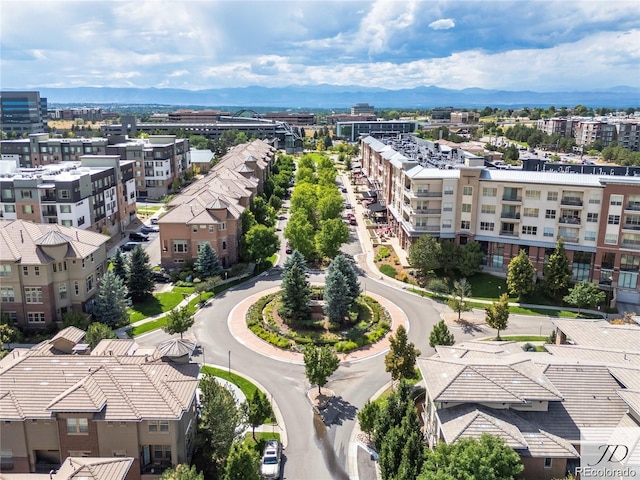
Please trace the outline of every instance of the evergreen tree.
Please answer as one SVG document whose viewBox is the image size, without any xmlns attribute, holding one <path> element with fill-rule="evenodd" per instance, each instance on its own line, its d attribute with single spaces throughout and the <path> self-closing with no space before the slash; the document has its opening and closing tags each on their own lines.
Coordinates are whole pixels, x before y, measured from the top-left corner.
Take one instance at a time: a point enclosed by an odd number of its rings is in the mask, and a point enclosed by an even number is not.
<svg viewBox="0 0 640 480">
<path fill-rule="evenodd" d="M 463 277 L 470 277 L 481 271 L 481 263 L 484 255 L 480 243 L 476 241 L 471 241 L 464 246 L 461 251 L 457 268 Z"/>
<path fill-rule="evenodd" d="M 353 264 L 343 255 L 339 253 L 333 260 L 329 266 L 329 273 L 333 270 L 339 270 L 344 276 L 348 286 L 348 293 L 352 303 L 359 296 L 361 292 L 357 274 Z"/>
<path fill-rule="evenodd" d="M 306 264 L 304 257 L 299 251 L 295 250 L 285 262 L 283 266 L 282 282 L 281 303 L 280 314 L 289 319 L 303 318 L 308 317 L 310 310 L 309 302 L 311 297 L 311 287 L 308 278 Z"/>
<path fill-rule="evenodd" d="M 127 306 L 127 291 L 122 279 L 112 270 L 107 270 L 100 282 L 95 300 L 95 304 L 92 312 L 98 321 L 112 327 L 116 326 L 128 319 Z"/>
<path fill-rule="evenodd" d="M 233 443 L 228 458 L 226 462 L 223 480 L 261 480 L 260 467 L 260 460 L 259 453 L 245 442 L 238 441 Z"/>
<path fill-rule="evenodd" d="M 555 298 L 562 294 L 567 288 L 571 279 L 572 271 L 566 252 L 562 238 L 560 237 L 557 242 L 554 252 L 550 255 L 547 263 L 544 269 L 544 278 L 543 283 L 546 290 Z"/>
<path fill-rule="evenodd" d="M 389 352 L 385 355 L 385 368 L 387 372 L 391 373 L 392 380 L 411 379 L 416 377 L 415 366 L 417 357 L 421 354 L 420 350 L 416 349 L 414 344 L 408 341 L 407 333 L 404 326 L 400 325 L 397 330 L 395 335 L 389 336 L 390 346 Z"/>
<path fill-rule="evenodd" d="M 255 389 L 252 397 L 247 399 L 244 404 L 245 411 L 245 415 L 247 422 L 252 428 L 252 436 L 254 441 L 257 441 L 255 435 L 255 428 L 261 425 L 274 414 L 270 403 L 266 396 L 259 390 Z"/>
<path fill-rule="evenodd" d="M 74 326 L 81 329 L 86 331 L 90 324 L 91 320 L 89 316 L 85 313 L 71 310 L 67 312 L 63 315 L 63 325 L 65 328 L 70 326 Z"/>
<path fill-rule="evenodd" d="M 202 245 L 199 249 L 197 259 L 194 266 L 197 273 L 203 278 L 213 277 L 220 274 L 223 269 L 215 251 L 208 242 Z"/>
<path fill-rule="evenodd" d="M 323 310 L 325 314 L 331 322 L 335 322 L 342 323 L 349 312 L 351 301 L 347 280 L 339 270 L 335 269 L 329 271 L 326 278 L 324 292 L 324 301 Z"/>
<path fill-rule="evenodd" d="M 471 307 L 465 299 L 472 295 L 471 288 L 468 282 L 464 277 L 459 281 L 454 282 L 454 285 L 452 293 L 453 296 L 447 300 L 447 304 L 450 308 L 458 313 L 458 321 L 460 321 L 462 312 L 470 311 Z"/>
<path fill-rule="evenodd" d="M 400 425 L 406 413 L 408 406 L 413 405 L 411 398 L 411 387 L 406 381 L 401 380 L 396 390 L 392 391 L 383 407 L 381 409 L 375 420 L 374 435 L 374 444 L 377 451 L 381 450 L 383 441 L 387 438 L 387 434 L 392 427 Z"/>
<path fill-rule="evenodd" d="M 323 346 L 307 345 L 304 349 L 304 353 L 305 375 L 311 384 L 317 384 L 318 388 L 318 393 L 321 393 L 321 388 L 326 384 L 328 379 L 338 368 L 340 361 L 336 354 L 327 346 Z"/>
<path fill-rule="evenodd" d="M 149 256 L 140 246 L 136 246 L 131 253 L 129 264 L 129 273 L 127 281 L 127 285 L 130 296 L 134 302 L 142 299 L 151 294 L 155 286 L 152 267 L 149 264 Z"/>
<path fill-rule="evenodd" d="M 90 324 L 88 328 L 85 336 L 84 341 L 89 344 L 91 348 L 95 348 L 95 347 L 101 340 L 106 339 L 115 339 L 116 337 L 115 333 L 104 323 L 95 322 Z"/>
<path fill-rule="evenodd" d="M 496 340 L 500 341 L 500 331 L 506 329 L 508 325 L 509 314 L 510 314 L 508 302 L 508 295 L 504 292 L 500 297 L 498 302 L 494 302 L 493 304 L 486 308 L 486 322 L 488 326 L 497 330 Z"/>
<path fill-rule="evenodd" d="M 517 296 L 519 301 L 524 296 L 533 291 L 535 286 L 533 278 L 536 272 L 536 271 L 528 255 L 524 250 L 520 250 L 517 256 L 512 259 L 508 265 L 507 286 L 510 293 Z"/>
<path fill-rule="evenodd" d="M 453 241 L 444 240 L 440 242 L 440 267 L 446 276 L 451 276 L 459 266 L 459 262 L 461 253 L 461 248 Z"/>
<path fill-rule="evenodd" d="M 194 322 L 194 317 L 189 312 L 189 308 L 185 306 L 181 308 L 175 308 L 170 311 L 166 318 L 166 323 L 163 329 L 166 332 L 171 335 L 179 333 L 182 340 L 183 336 L 183 333 L 193 326 Z"/>
<path fill-rule="evenodd" d="M 126 285 L 128 275 L 126 259 L 118 247 L 114 256 L 112 260 L 113 271 Z"/>
<path fill-rule="evenodd" d="M 438 345 L 442 345 L 449 346 L 454 345 L 455 341 L 454 336 L 450 331 L 447 326 L 444 320 L 440 320 L 439 322 L 435 324 L 431 332 L 429 339 L 429 343 L 432 348 Z"/>
</svg>

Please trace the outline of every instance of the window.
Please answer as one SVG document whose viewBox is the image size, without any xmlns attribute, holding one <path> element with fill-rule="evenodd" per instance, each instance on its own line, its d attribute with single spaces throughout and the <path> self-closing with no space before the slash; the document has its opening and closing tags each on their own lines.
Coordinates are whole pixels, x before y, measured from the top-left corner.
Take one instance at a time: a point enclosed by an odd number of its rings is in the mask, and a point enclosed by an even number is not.
<svg viewBox="0 0 640 480">
<path fill-rule="evenodd" d="M 541 192 L 538 190 L 526 190 L 525 193 L 525 198 L 531 200 L 539 200 L 541 197 Z"/>
<path fill-rule="evenodd" d="M 558 192 L 548 192 L 547 195 L 547 201 L 557 201 L 558 199 Z"/>
<path fill-rule="evenodd" d="M 537 235 L 537 227 L 535 226 L 523 226 L 522 229 L 522 234 L 525 235 Z"/>
<path fill-rule="evenodd" d="M 226 250 L 227 248 L 227 243 L 226 241 L 222 241 L 222 250 Z"/>
<path fill-rule="evenodd" d="M 43 303 L 43 293 L 41 287 L 24 287 L 25 300 L 27 304 L 32 304 Z"/>
<path fill-rule="evenodd" d="M 554 228 L 552 227 L 544 227 L 543 236 L 546 237 L 553 237 L 554 235 Z"/>
<path fill-rule="evenodd" d="M 587 213 L 587 222 L 590 223 L 597 223 L 599 214 L 597 213 Z"/>
<path fill-rule="evenodd" d="M 2 191 L 2 198 L 5 199 L 9 199 L 13 198 L 13 193 L 12 189 L 8 188 L 3 188 Z"/>
<path fill-rule="evenodd" d="M 59 189 L 59 194 L 60 198 L 65 199 L 71 198 L 70 197 L 70 191 L 67 189 L 61 189 L 60 191 Z"/>
<path fill-rule="evenodd" d="M 546 457 L 544 461 L 544 468 L 547 469 L 551 469 L 552 467 L 552 458 Z"/>
<path fill-rule="evenodd" d="M 444 189 L 444 194 L 447 195 L 452 195 L 453 193 L 453 186 L 445 186 Z"/>
<path fill-rule="evenodd" d="M 614 206 L 617 205 L 622 205 L 623 200 L 623 196 L 621 195 L 611 195 L 610 200 L 610 205 Z"/>
<path fill-rule="evenodd" d="M 618 235 L 616 234 L 606 234 L 605 237 L 604 243 L 607 244 L 616 245 L 618 242 Z"/>
<path fill-rule="evenodd" d="M 188 250 L 188 244 L 186 240 L 173 240 L 173 252 L 176 253 L 186 253 Z"/>
<path fill-rule="evenodd" d="M 192 225 L 192 231 L 193 233 L 197 233 L 198 231 L 198 226 L 196 225 Z"/>
<path fill-rule="evenodd" d="M 481 222 L 480 225 L 480 230 L 483 231 L 493 231 L 495 227 L 495 224 L 492 222 Z"/>
<path fill-rule="evenodd" d="M 596 239 L 596 232 L 594 231 L 585 231 L 584 240 L 587 241 L 595 241 Z"/>
<path fill-rule="evenodd" d="M 443 229 L 451 229 L 452 227 L 451 221 L 449 220 L 447 221 L 443 221 L 442 226 Z"/>
<path fill-rule="evenodd" d="M 33 212 L 33 206 L 29 205 L 23 205 L 22 208 L 22 213 L 25 214 L 32 214 Z"/>
<path fill-rule="evenodd" d="M 85 218 L 86 217 L 82 216 L 77 219 L 77 225 L 80 226 L 84 224 L 85 222 Z"/>
<path fill-rule="evenodd" d="M 482 195 L 486 197 L 496 197 L 497 193 L 497 188 L 485 187 L 484 187 L 482 191 Z"/>
<path fill-rule="evenodd" d="M 537 218 L 539 215 L 539 209 L 537 208 L 524 208 L 524 209 L 523 213 L 524 217 L 530 217 Z"/>
<path fill-rule="evenodd" d="M 74 283 L 74 291 L 76 296 L 80 295 L 79 294 L 79 283 L 80 282 L 76 281 Z"/>
<path fill-rule="evenodd" d="M 461 211 L 464 213 L 470 213 L 471 211 L 471 204 L 469 204 L 463 203 L 461 207 Z"/>
<path fill-rule="evenodd" d="M 590 252 L 575 251 L 573 256 L 572 269 L 572 278 L 577 281 L 589 280 L 590 270 L 591 272 L 592 256 L 593 256 Z"/>
<path fill-rule="evenodd" d="M 640 256 L 627 254 L 623 254 L 621 257 L 620 266 L 620 271 L 633 271 L 637 272 L 640 268 Z"/>
<path fill-rule="evenodd" d="M 11 287 L 0 287 L 0 297 L 2 302 L 15 302 L 15 294 L 14 289 L 11 285 Z"/>
<path fill-rule="evenodd" d="M 599 204 L 601 203 L 601 199 L 600 196 L 596 195 L 591 195 L 589 199 L 589 203 L 592 204 Z"/>
<path fill-rule="evenodd" d="M 547 209 L 545 214 L 545 218 L 548 219 L 555 219 L 556 217 L 556 210 L 552 209 Z"/>
<path fill-rule="evenodd" d="M 463 189 L 463 195 L 468 196 L 472 195 L 473 191 L 473 187 L 469 186 L 464 186 Z"/>
<path fill-rule="evenodd" d="M 23 271 L 23 276 L 28 276 L 29 272 L 27 265 L 22 267 Z"/>
<path fill-rule="evenodd" d="M 4 209 L 5 213 L 15 213 L 15 205 L 4 205 Z"/>
<path fill-rule="evenodd" d="M 67 287 L 65 283 L 63 283 L 59 285 L 59 294 L 61 299 L 66 299 L 67 297 Z"/>
<path fill-rule="evenodd" d="M 619 275 L 618 282 L 618 287 L 623 288 L 636 289 L 638 282 L 638 272 L 625 272 L 621 271 Z"/>
<path fill-rule="evenodd" d="M 452 203 L 443 203 L 443 212 L 448 212 L 452 211 Z"/>
<path fill-rule="evenodd" d="M 39 276 L 40 274 L 40 267 L 38 266 L 34 266 L 34 270 L 35 276 Z"/>
<path fill-rule="evenodd" d="M 609 215 L 608 218 L 608 224 L 611 225 L 619 225 L 620 221 L 620 215 Z"/>
<path fill-rule="evenodd" d="M 470 221 L 461 221 L 461 229 L 464 230 L 469 230 L 470 228 Z"/>
<path fill-rule="evenodd" d="M 495 214 L 496 208 L 496 206 L 494 205 L 482 205 L 481 209 L 481 213 L 491 214 Z"/>
<path fill-rule="evenodd" d="M 227 229 L 227 227 L 226 222 L 221 222 L 219 225 L 219 230 L 222 231 Z"/>
<path fill-rule="evenodd" d="M 153 445 L 153 459 L 158 462 L 162 460 L 171 460 L 171 445 Z"/>
<path fill-rule="evenodd" d="M 169 422 L 167 421 L 149 421 L 148 426 L 148 431 L 153 433 L 154 432 L 169 432 Z"/>
<path fill-rule="evenodd" d="M 31 199 L 32 197 L 32 192 L 29 190 L 21 190 L 21 198 L 27 198 Z"/>
<path fill-rule="evenodd" d="M 90 292 L 94 287 L 94 276 L 92 275 L 90 275 L 86 278 L 85 283 L 85 289 L 86 293 Z"/>
<path fill-rule="evenodd" d="M 3 450 L 0 450 L 0 471 L 9 471 L 14 469 L 13 458 L 13 453 L 11 449 L 7 449 Z"/>
<path fill-rule="evenodd" d="M 209 233 L 214 233 L 215 229 L 215 225 L 209 225 L 208 229 Z"/>
<path fill-rule="evenodd" d="M 0 277 L 11 277 L 12 275 L 12 269 L 11 265 L 0 265 Z"/>
<path fill-rule="evenodd" d="M 45 314 L 42 312 L 30 312 L 28 313 L 27 314 L 27 319 L 28 323 L 32 323 L 38 324 L 45 323 Z"/>
<path fill-rule="evenodd" d="M 67 434 L 84 434 L 88 433 L 88 418 L 66 418 L 67 428 Z"/>
<path fill-rule="evenodd" d="M 60 205 L 60 213 L 71 213 L 71 206 L 69 205 Z"/>
<path fill-rule="evenodd" d="M 66 226 L 69 227 L 73 226 L 73 224 L 72 220 L 62 220 L 61 223 L 62 226 Z"/>
</svg>

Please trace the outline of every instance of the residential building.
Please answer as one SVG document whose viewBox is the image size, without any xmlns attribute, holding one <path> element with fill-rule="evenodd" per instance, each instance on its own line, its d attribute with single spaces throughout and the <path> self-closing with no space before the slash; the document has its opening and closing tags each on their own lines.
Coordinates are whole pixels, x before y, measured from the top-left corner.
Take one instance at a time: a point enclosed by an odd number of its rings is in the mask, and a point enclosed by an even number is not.
<svg viewBox="0 0 640 480">
<path fill-rule="evenodd" d="M 267 120 L 285 122 L 291 125 L 299 126 L 303 126 L 314 125 L 316 122 L 316 118 L 313 113 L 305 112 L 268 112 L 262 115 L 262 117 Z"/>
<path fill-rule="evenodd" d="M 351 115 L 374 115 L 375 113 L 375 109 L 373 105 L 369 105 L 368 103 L 357 103 L 357 104 L 351 107 Z"/>
<path fill-rule="evenodd" d="M 89 122 L 99 122 L 104 120 L 104 116 L 101 107 L 83 107 L 81 108 L 53 109 L 48 110 L 48 118 L 54 120 L 73 120 L 80 119 Z"/>
<path fill-rule="evenodd" d="M 379 201 L 387 210 L 390 227 L 406 250 L 422 235 L 427 234 L 443 239 L 452 239 L 461 246 L 474 239 L 479 242 L 485 254 L 483 261 L 484 269 L 506 275 L 508 263 L 524 248 L 537 270 L 538 277 L 542 277 L 545 264 L 559 237 L 563 239 L 575 281 L 588 280 L 599 284 L 609 295 L 608 299 L 636 304 L 640 302 L 640 176 L 629 175 L 630 166 L 598 172 L 598 166 L 589 166 L 591 175 L 555 171 L 501 170 L 484 167 L 484 159 L 459 149 L 417 139 L 388 140 L 384 143 L 372 137 L 366 137 L 361 144 L 362 169 Z"/>
<path fill-rule="evenodd" d="M 0 91 L 0 130 L 8 134 L 14 133 L 20 136 L 26 134 L 44 132 L 47 130 L 47 99 L 40 96 L 39 91 Z"/>
<path fill-rule="evenodd" d="M 168 113 L 167 117 L 167 121 L 171 123 L 216 123 L 219 119 L 221 115 L 230 115 L 230 112 L 222 112 L 219 110 L 186 110 L 183 109 Z"/>
<path fill-rule="evenodd" d="M 377 121 L 376 115 L 372 113 L 368 113 L 360 114 L 355 115 L 347 113 L 340 113 L 334 114 L 326 115 L 326 123 L 329 125 L 336 125 L 340 122 L 373 122 Z"/>
<path fill-rule="evenodd" d="M 161 264 L 167 268 L 177 268 L 187 260 L 197 258 L 199 250 L 206 243 L 212 245 L 224 268 L 238 262 L 239 244 L 242 233 L 241 216 L 243 211 L 250 207 L 251 199 L 263 192 L 265 183 L 270 174 L 275 157 L 275 148 L 260 139 L 248 143 L 236 146 L 220 159 L 207 175 L 182 190 L 180 194 L 167 204 L 168 212 L 159 219 L 161 252 Z"/>
<path fill-rule="evenodd" d="M 103 340 L 92 352 L 82 342 L 85 332 L 72 326 L 61 331 L 51 339 L 32 348 L 15 351 L 0 361 L 0 403 L 2 464 L 16 473 L 88 471 L 90 466 L 111 465 L 111 479 L 123 478 L 123 472 L 128 480 L 156 479 L 168 467 L 191 462 L 197 423 L 196 398 L 199 364 L 176 362 L 173 356 L 153 347 L 142 348 L 132 340 Z"/>
<path fill-rule="evenodd" d="M 466 124 L 472 123 L 476 123 L 479 121 L 480 115 L 478 112 L 461 111 L 451 112 L 450 119 L 451 123 Z"/>
<path fill-rule="evenodd" d="M 536 128 L 550 135 L 560 134 L 564 137 L 575 137 L 576 145 L 582 147 L 597 141 L 605 147 L 615 141 L 620 145 L 632 151 L 640 151 L 640 123 L 639 119 L 612 117 L 586 118 L 580 117 L 556 118 L 541 119 L 537 121 Z"/>
<path fill-rule="evenodd" d="M 86 311 L 96 293 L 97 285 L 107 266 L 107 252 L 106 243 L 110 237 L 91 231 L 51 224 L 39 224 L 21 220 L 0 220 L 0 303 L 2 314 L 19 326 L 32 329 L 41 329 L 60 320 L 67 311 Z"/>
<path fill-rule="evenodd" d="M 213 162 L 215 158 L 215 154 L 211 150 L 205 149 L 200 150 L 192 148 L 190 150 L 190 157 L 192 165 L 193 170 L 199 174 L 206 174 L 210 169 Z"/>
<path fill-rule="evenodd" d="M 364 121 L 362 119 L 353 121 L 337 122 L 336 127 L 336 135 L 349 141 L 353 142 L 363 136 L 370 135 L 398 135 L 412 133 L 416 131 L 418 127 L 418 121 Z"/>
<path fill-rule="evenodd" d="M 486 432 L 495 435 L 520 454 L 525 469 L 521 477 L 527 479 L 546 480 L 565 477 L 567 473 L 575 474 L 579 464 L 582 429 L 597 428 L 612 430 L 618 427 L 640 428 L 640 348 L 640 328 L 636 325 L 615 326 L 603 321 L 555 319 L 558 343 L 569 337 L 576 342 L 572 345 L 546 345 L 547 352 L 525 352 L 514 342 L 492 342 L 470 341 L 449 347 L 438 346 L 434 357 L 417 359 L 427 389 L 423 414 L 426 442 L 431 448 L 440 442 L 451 443 L 463 438 L 475 438 Z"/>
<path fill-rule="evenodd" d="M 111 155 L 87 155 L 79 157 L 81 162 L 66 162 L 26 169 L 4 169 L 0 179 L 0 218 L 11 219 L 21 219 L 38 223 L 57 224 L 102 232 L 117 233 L 125 230 L 135 216 L 135 207 L 136 199 L 133 174 L 134 170 L 133 162 L 121 161 L 120 157 Z"/>
</svg>

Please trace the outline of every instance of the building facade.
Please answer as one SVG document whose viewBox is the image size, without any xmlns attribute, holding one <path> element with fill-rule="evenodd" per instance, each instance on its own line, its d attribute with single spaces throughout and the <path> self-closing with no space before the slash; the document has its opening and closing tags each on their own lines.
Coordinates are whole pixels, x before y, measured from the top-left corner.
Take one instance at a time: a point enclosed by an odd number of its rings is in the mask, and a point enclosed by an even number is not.
<svg viewBox="0 0 640 480">
<path fill-rule="evenodd" d="M 370 135 L 398 135 L 412 133 L 418 129 L 418 122 L 414 121 L 364 121 L 362 119 L 354 121 L 337 122 L 336 127 L 336 134 L 338 137 L 345 138 L 349 141 L 353 142 L 363 136 Z"/>
<path fill-rule="evenodd" d="M 587 146 L 594 142 L 600 142 L 603 147 L 609 146 L 614 141 L 620 145 L 632 151 L 640 151 L 640 120 L 631 118 L 607 117 L 598 118 L 562 117 L 541 119 L 536 122 L 536 128 L 550 135 L 560 134 L 564 137 L 574 137 L 577 146 Z"/>
<path fill-rule="evenodd" d="M 26 134 L 45 132 L 47 129 L 47 99 L 40 96 L 39 91 L 2 91 L 0 94 L 0 130 L 8 134 L 14 133 L 19 136 Z"/>
<path fill-rule="evenodd" d="M 375 109 L 373 105 L 369 105 L 368 103 L 357 103 L 357 104 L 351 107 L 351 115 L 374 115 L 375 113 Z"/>
</svg>

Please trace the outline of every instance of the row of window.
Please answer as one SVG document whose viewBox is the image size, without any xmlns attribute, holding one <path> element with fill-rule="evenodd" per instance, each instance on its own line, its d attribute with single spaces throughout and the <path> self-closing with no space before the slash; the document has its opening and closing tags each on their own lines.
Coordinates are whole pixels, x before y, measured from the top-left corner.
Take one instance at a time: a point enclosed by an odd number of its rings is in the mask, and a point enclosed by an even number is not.
<svg viewBox="0 0 640 480">
<path fill-rule="evenodd" d="M 187 253 L 189 249 L 189 240 L 172 240 L 173 248 L 173 253 Z M 203 248 L 205 244 L 210 244 L 210 242 L 199 241 L 197 247 L 199 252 Z M 222 239 L 222 249 L 224 252 L 227 248 L 227 241 Z"/>
</svg>

